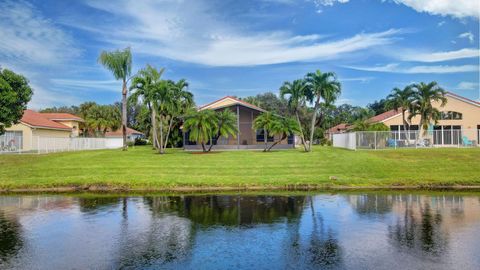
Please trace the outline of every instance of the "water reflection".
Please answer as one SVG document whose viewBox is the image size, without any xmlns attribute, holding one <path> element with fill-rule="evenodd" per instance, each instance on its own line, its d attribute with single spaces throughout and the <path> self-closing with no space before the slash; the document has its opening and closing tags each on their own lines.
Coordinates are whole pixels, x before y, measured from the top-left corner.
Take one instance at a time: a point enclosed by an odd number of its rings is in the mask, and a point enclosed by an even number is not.
<svg viewBox="0 0 480 270">
<path fill-rule="evenodd" d="M 480 204 L 479 195 L 460 196 L 455 194 L 426 195 L 368 193 L 306 196 L 251 196 L 229 195 L 118 197 L 112 196 L 0 196 L 0 269 L 54 269 L 77 268 L 115 269 L 120 268 L 134 269 L 145 268 L 187 269 L 298 268 L 307 269 L 412 268 L 452 269 L 461 264 L 463 269 L 479 269 L 480 260 L 474 251 L 480 247 Z"/>
</svg>

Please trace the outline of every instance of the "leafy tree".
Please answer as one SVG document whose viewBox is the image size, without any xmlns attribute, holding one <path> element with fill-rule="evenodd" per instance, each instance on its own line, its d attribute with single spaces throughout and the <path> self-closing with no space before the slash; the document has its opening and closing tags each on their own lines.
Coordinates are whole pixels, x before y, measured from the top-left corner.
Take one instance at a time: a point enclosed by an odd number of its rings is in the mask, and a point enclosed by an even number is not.
<svg viewBox="0 0 480 270">
<path fill-rule="evenodd" d="M 11 127 L 13 124 L 17 124 L 22 117 L 23 113 L 27 106 L 27 104 L 31 99 L 33 92 L 29 85 L 29 81 L 25 77 L 7 69 L 0 69 L 0 135 L 5 132 L 5 128 Z"/>
<path fill-rule="evenodd" d="M 387 99 L 382 99 L 372 102 L 374 103 L 367 104 L 366 108 L 372 111 L 377 115 L 385 112 L 390 109 L 386 106 L 387 104 Z"/>
<path fill-rule="evenodd" d="M 288 96 L 287 100 L 289 108 L 294 112 L 298 126 L 300 135 L 302 142 L 305 151 L 308 151 L 304 133 L 302 128 L 302 124 L 299 113 L 302 107 L 305 107 L 307 100 L 312 100 L 311 93 L 309 90 L 305 80 L 299 79 L 301 80 L 295 80 L 292 82 L 284 82 L 280 89 L 280 95 L 283 100 L 287 96 Z"/>
<path fill-rule="evenodd" d="M 234 113 L 229 109 L 224 109 L 224 110 L 216 112 L 216 121 L 217 119 L 216 133 L 213 140 L 211 141 L 210 146 L 208 150 L 208 152 L 212 149 L 213 145 L 216 145 L 218 140 L 220 137 L 224 137 L 228 138 L 231 134 L 235 138 L 238 131 L 237 124 L 237 117 L 235 113 Z"/>
<path fill-rule="evenodd" d="M 397 110 L 401 109 L 402 113 L 402 117 L 404 128 L 404 130 L 409 130 L 409 124 L 406 117 L 406 112 L 407 110 L 411 105 L 414 93 L 411 86 L 406 86 L 403 90 L 398 88 L 393 89 L 391 94 L 387 96 L 387 100 L 386 105 L 387 108 Z"/>
<path fill-rule="evenodd" d="M 414 92 L 412 100 L 409 107 L 410 114 L 408 118 L 411 122 L 411 119 L 417 116 L 421 117 L 420 118 L 419 127 L 420 134 L 423 128 L 425 133 L 428 127 L 431 122 L 437 123 L 440 118 L 441 114 L 438 109 L 433 107 L 433 102 L 439 102 L 441 107 L 445 106 L 447 102 L 445 95 L 446 91 L 442 88 L 435 82 L 431 82 L 427 84 L 423 82 L 417 84 L 413 84 L 412 88 Z"/>
<path fill-rule="evenodd" d="M 69 113 L 74 115 L 78 115 L 79 113 L 79 107 L 77 106 L 63 106 L 57 107 L 53 106 L 55 107 L 50 107 L 40 110 L 41 113 Z"/>
<path fill-rule="evenodd" d="M 263 109 L 274 113 L 280 115 L 286 116 L 291 114 L 289 107 L 286 100 L 280 98 L 272 92 L 265 92 L 267 93 L 258 94 L 255 96 L 246 97 L 240 99 L 257 106 Z"/>
<path fill-rule="evenodd" d="M 206 144 L 211 141 L 216 131 L 218 121 L 216 113 L 212 110 L 207 109 L 196 112 L 194 111 L 189 113 L 186 117 L 184 124 L 184 129 L 189 132 L 189 141 L 195 141 L 200 144 L 201 144 L 203 152 L 207 152 Z"/>
<path fill-rule="evenodd" d="M 116 80 L 122 80 L 122 123 L 123 145 L 123 150 L 127 150 L 127 137 L 126 133 L 127 123 L 127 84 L 128 78 L 131 73 L 132 61 L 132 57 L 131 53 L 130 48 L 127 48 L 123 50 L 117 50 L 110 52 L 102 51 L 97 61 L 102 64 L 106 68 L 112 72 Z"/>
<path fill-rule="evenodd" d="M 333 104 L 334 102 L 340 94 L 341 90 L 341 85 L 339 81 L 337 81 L 336 74 L 332 72 L 323 73 L 319 70 L 315 72 L 306 74 L 306 80 L 308 84 L 310 93 L 309 96 L 313 97 L 315 102 L 311 121 L 310 136 L 308 151 L 312 151 L 312 144 L 314 136 L 316 121 L 317 114 L 320 107 L 320 102 L 322 98 L 325 105 Z"/>
</svg>

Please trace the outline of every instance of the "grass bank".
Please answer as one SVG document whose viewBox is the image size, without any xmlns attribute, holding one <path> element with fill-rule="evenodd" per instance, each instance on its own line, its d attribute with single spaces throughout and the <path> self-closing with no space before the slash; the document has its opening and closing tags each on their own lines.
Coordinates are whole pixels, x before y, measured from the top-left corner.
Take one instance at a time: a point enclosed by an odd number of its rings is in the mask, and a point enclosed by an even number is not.
<svg viewBox="0 0 480 270">
<path fill-rule="evenodd" d="M 244 189 L 327 188 L 411 188 L 466 187 L 480 186 L 480 149 L 458 149 L 454 148 L 434 149 L 416 149 L 369 151 L 352 151 L 327 147 L 316 147 L 312 153 L 304 153 L 298 150 L 289 150 L 266 153 L 254 151 L 231 151 L 200 155 L 178 150 L 170 150 L 163 156 L 156 153 L 148 147 L 137 147 L 126 152 L 118 150 L 106 150 L 60 153 L 43 155 L 0 155 L 0 190 L 48 190 L 54 188 L 67 191 L 76 189 L 105 190 L 123 189 L 128 190 L 174 190 L 181 191 L 214 189 L 219 190 Z"/>
</svg>

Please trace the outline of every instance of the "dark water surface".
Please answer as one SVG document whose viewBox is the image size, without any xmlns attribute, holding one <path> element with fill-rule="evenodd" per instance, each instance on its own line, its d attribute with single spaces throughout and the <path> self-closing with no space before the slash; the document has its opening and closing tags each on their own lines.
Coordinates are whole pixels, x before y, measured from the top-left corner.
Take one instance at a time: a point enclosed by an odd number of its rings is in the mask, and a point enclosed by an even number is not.
<svg viewBox="0 0 480 270">
<path fill-rule="evenodd" d="M 60 196 L 54 195 L 0 196 L 0 269 L 390 269 L 480 269 L 480 193 L 465 195 L 455 193 L 410 194 L 406 193 L 369 193 L 349 193 L 287 196 L 281 195 L 221 195 L 116 197 L 101 195 Z"/>
</svg>

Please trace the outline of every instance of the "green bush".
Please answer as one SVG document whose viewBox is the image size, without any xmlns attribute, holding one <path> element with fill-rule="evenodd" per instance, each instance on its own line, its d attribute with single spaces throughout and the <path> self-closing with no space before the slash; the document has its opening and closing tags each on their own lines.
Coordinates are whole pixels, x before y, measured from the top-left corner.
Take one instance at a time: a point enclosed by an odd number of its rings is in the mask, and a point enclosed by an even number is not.
<svg viewBox="0 0 480 270">
<path fill-rule="evenodd" d="M 134 142 L 134 145 L 145 145 L 147 144 L 147 140 L 139 138 L 136 138 Z"/>
</svg>

